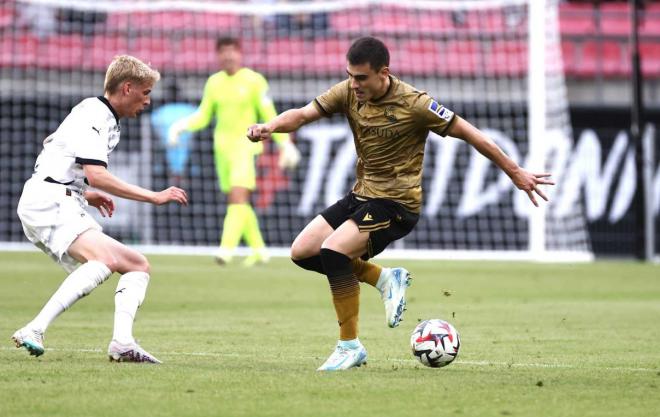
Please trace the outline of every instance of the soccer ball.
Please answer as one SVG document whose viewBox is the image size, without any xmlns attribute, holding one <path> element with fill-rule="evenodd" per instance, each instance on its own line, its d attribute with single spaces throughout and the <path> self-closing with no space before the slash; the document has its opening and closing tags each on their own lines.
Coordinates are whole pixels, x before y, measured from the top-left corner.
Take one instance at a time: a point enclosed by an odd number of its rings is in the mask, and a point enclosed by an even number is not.
<svg viewBox="0 0 660 417">
<path fill-rule="evenodd" d="M 451 324 L 443 320 L 437 319 L 426 320 L 418 324 L 412 333 L 410 341 L 413 355 L 418 358 L 420 362 L 426 366 L 435 368 L 447 366 L 455 359 L 458 354 L 460 346 L 459 334 Z"/>
</svg>

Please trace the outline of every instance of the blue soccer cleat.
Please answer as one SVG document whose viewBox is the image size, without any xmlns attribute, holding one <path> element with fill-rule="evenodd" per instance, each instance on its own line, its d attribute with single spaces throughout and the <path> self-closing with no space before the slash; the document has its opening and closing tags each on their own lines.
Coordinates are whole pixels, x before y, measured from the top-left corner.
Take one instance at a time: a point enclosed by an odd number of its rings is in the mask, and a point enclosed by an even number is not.
<svg viewBox="0 0 660 417">
<path fill-rule="evenodd" d="M 343 345 L 341 341 L 337 345 L 334 352 L 330 356 L 316 371 L 335 371 L 346 370 L 355 367 L 359 367 L 362 365 L 366 365 L 367 357 L 367 352 L 363 345 L 356 339 L 357 347 L 348 347 Z"/>
<path fill-rule="evenodd" d="M 41 356 L 44 352 L 44 348 L 43 344 L 44 336 L 40 330 L 32 329 L 28 327 L 23 327 L 15 332 L 11 338 L 15 343 L 17 348 L 23 347 L 32 355 L 36 357 Z"/>
<path fill-rule="evenodd" d="M 387 325 L 391 328 L 397 327 L 402 320 L 406 307 L 406 303 L 405 296 L 406 290 L 411 284 L 412 279 L 410 273 L 405 268 L 384 268 L 382 272 L 383 276 L 383 282 L 381 288 L 381 297 L 385 306 L 386 320 Z"/>
</svg>

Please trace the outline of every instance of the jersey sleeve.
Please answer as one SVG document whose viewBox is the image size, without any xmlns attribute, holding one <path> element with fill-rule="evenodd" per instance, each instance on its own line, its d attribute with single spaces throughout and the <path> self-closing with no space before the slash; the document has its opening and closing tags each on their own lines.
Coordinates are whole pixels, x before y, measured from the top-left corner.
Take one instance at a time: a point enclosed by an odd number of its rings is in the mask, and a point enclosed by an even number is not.
<svg viewBox="0 0 660 417">
<path fill-rule="evenodd" d="M 455 113 L 451 110 L 445 107 L 427 94 L 423 92 L 413 104 L 413 111 L 420 123 L 426 128 L 441 136 L 446 136 L 449 129 L 456 117 Z"/>
<path fill-rule="evenodd" d="M 269 94 L 269 86 L 267 80 L 260 74 L 256 74 L 254 85 L 253 103 L 257 112 L 259 121 L 263 123 L 271 120 L 277 116 L 277 112 L 273 101 Z M 277 144 L 281 144 L 289 139 L 289 135 L 286 133 L 273 133 L 273 139 Z"/>
<path fill-rule="evenodd" d="M 322 115 L 328 117 L 336 113 L 346 113 L 346 109 L 348 105 L 348 93 L 349 95 L 348 79 L 335 85 L 324 93 L 315 98 L 313 102 Z"/>
<path fill-rule="evenodd" d="M 108 162 L 109 127 L 104 120 L 96 115 L 92 117 L 88 114 L 81 112 L 73 123 L 75 123 L 66 134 L 72 136 L 74 149 L 75 163 L 82 165 L 99 165 L 107 168 Z"/>
<path fill-rule="evenodd" d="M 198 131 L 208 126 L 212 119 L 214 114 L 216 104 L 214 96 L 214 86 L 213 77 L 210 77 L 207 81 L 205 85 L 202 99 L 196 112 L 188 118 L 187 122 L 186 129 L 190 131 Z"/>
</svg>

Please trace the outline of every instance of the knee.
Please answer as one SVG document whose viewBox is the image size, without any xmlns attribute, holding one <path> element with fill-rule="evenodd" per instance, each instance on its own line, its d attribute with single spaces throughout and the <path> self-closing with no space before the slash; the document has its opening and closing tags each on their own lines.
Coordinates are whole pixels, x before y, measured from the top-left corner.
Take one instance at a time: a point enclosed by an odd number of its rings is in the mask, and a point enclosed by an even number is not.
<svg viewBox="0 0 660 417">
<path fill-rule="evenodd" d="M 115 258 L 113 266 L 107 265 L 113 272 L 117 272 L 121 274 L 124 274 L 128 272 L 144 272 L 150 275 L 150 266 L 149 262 L 145 256 L 138 252 L 134 252 L 120 259 L 119 258 Z"/>
<path fill-rule="evenodd" d="M 296 240 L 293 243 L 291 247 L 290 254 L 291 259 L 295 261 L 307 258 L 314 255 L 309 249 L 309 248 L 302 244 Z"/>
<path fill-rule="evenodd" d="M 103 263 L 112 273 L 119 272 L 122 268 L 122 264 L 120 260 L 115 256 L 110 255 L 108 256 L 99 257 L 92 259 L 88 260 L 94 260 Z"/>
<path fill-rule="evenodd" d="M 134 268 L 133 266 L 132 271 L 140 272 L 144 272 L 148 274 L 150 274 L 150 264 L 147 258 L 143 255 L 139 253 L 137 253 L 137 255 L 133 263 L 134 263 Z"/>
</svg>

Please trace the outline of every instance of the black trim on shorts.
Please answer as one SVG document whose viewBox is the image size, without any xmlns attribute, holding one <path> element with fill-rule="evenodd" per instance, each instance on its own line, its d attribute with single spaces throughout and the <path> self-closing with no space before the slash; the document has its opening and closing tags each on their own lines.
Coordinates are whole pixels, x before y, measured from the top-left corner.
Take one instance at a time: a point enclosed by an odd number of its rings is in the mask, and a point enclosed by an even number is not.
<svg viewBox="0 0 660 417">
<path fill-rule="evenodd" d="M 69 182 L 63 182 L 65 183 L 56 180 L 49 176 L 45 178 L 44 177 L 44 181 L 50 183 L 64 185 L 69 185 L 73 183 L 74 182 L 73 180 Z"/>
<path fill-rule="evenodd" d="M 91 165 L 102 166 L 106 168 L 107 168 L 107 163 L 103 161 L 99 160 L 82 158 L 76 157 L 75 159 L 75 163 L 82 165 Z"/>
</svg>

